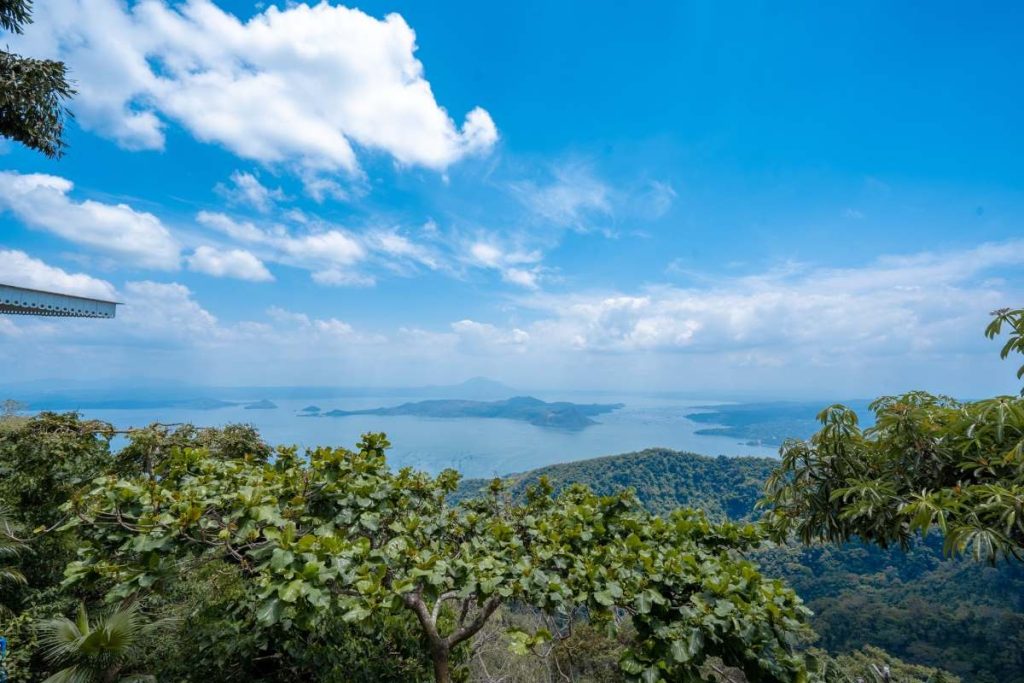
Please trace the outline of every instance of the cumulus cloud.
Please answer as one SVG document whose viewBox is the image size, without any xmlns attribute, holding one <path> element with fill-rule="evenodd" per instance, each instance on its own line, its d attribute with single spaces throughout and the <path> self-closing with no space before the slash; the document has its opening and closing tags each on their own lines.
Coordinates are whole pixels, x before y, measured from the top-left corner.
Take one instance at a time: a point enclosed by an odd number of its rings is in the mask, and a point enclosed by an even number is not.
<svg viewBox="0 0 1024 683">
<path fill-rule="evenodd" d="M 165 226 L 152 214 L 136 210 L 126 204 L 108 204 L 92 200 L 76 201 L 69 196 L 74 184 L 65 178 L 43 174 L 22 174 L 11 171 L 0 172 L 0 207 L 10 211 L 27 226 L 48 231 L 63 238 L 118 258 L 132 265 L 152 269 L 174 270 L 180 266 L 180 247 Z"/>
<path fill-rule="evenodd" d="M 262 262 L 250 252 L 240 249 L 229 249 L 221 250 L 204 245 L 197 248 L 192 255 L 188 257 L 189 269 L 217 277 L 227 277 L 258 282 L 273 281 L 273 277 Z"/>
<path fill-rule="evenodd" d="M 71 273 L 50 265 L 19 250 L 0 250 L 0 282 L 7 284 L 33 289 L 52 291 L 73 295 L 110 300 L 116 299 L 115 289 L 109 282 L 80 273 Z"/>
<path fill-rule="evenodd" d="M 267 259 L 313 271 L 313 280 L 321 284 L 366 286 L 373 283 L 373 279 L 355 271 L 354 266 L 365 259 L 367 254 L 366 248 L 354 235 L 337 228 L 319 229 L 297 234 L 280 225 L 264 228 L 247 221 L 238 221 L 224 214 L 204 211 L 197 215 L 198 222 L 233 239 L 265 250 Z"/>
<path fill-rule="evenodd" d="M 385 152 L 398 163 L 442 170 L 466 156 L 488 150 L 499 137 L 489 113 L 478 107 L 470 110 L 460 128 L 435 98 L 421 62 L 415 57 L 416 39 L 414 31 L 398 13 L 378 19 L 359 10 L 331 4 L 272 6 L 244 21 L 205 0 L 190 0 L 181 4 L 149 0 L 130 6 L 116 0 L 46 0 L 35 3 L 33 28 L 23 36 L 9 36 L 15 51 L 67 61 L 77 84 L 76 115 L 83 126 L 113 139 L 128 149 L 161 149 L 166 143 L 165 127 L 172 120 L 200 140 L 222 145 L 240 157 L 267 164 L 283 164 L 313 177 L 325 173 L 358 173 L 357 148 Z"/>
<path fill-rule="evenodd" d="M 251 208 L 263 213 L 269 212 L 273 208 L 274 202 L 284 199 L 284 192 L 279 188 L 272 189 L 263 185 L 255 174 L 235 170 L 231 175 L 227 184 L 220 183 L 215 187 L 215 191 L 230 203 Z"/>
</svg>

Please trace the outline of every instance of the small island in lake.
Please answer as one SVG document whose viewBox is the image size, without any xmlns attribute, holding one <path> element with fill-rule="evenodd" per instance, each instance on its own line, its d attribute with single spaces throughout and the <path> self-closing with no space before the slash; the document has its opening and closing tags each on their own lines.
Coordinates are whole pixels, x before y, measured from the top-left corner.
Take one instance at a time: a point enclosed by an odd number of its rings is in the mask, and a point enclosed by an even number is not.
<svg viewBox="0 0 1024 683">
<path fill-rule="evenodd" d="M 622 403 L 610 404 L 577 404 L 566 402 L 547 402 L 531 397 L 517 397 L 499 401 L 480 401 L 449 399 L 430 400 L 407 403 L 398 406 L 348 411 L 335 409 L 321 414 L 325 416 L 340 417 L 355 415 L 408 415 L 426 417 L 451 418 L 469 417 L 484 418 L 501 418 L 525 421 L 538 426 L 572 430 L 580 430 L 597 423 L 591 416 L 607 413 L 623 407 Z"/>
<path fill-rule="evenodd" d="M 300 412 L 302 414 L 311 415 L 320 413 L 321 411 L 320 407 L 313 405 L 304 407 Z"/>
<path fill-rule="evenodd" d="M 248 410 L 253 409 L 277 409 L 278 407 L 276 404 L 266 399 L 265 399 L 251 403 L 245 405 L 244 408 Z"/>
</svg>

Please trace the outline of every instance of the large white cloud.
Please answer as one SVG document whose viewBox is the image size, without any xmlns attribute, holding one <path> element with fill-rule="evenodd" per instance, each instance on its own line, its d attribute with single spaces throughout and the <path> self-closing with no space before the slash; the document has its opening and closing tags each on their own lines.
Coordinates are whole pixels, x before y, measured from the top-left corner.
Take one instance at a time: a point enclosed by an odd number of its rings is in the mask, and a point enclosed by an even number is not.
<svg viewBox="0 0 1024 683">
<path fill-rule="evenodd" d="M 416 53 L 415 33 L 398 13 L 379 19 L 358 10 L 329 4 L 273 6 L 243 22 L 207 0 L 191 0 L 179 5 L 157 0 L 144 0 L 129 8 L 116 0 L 42 0 L 35 2 L 33 30 L 12 38 L 12 48 L 34 56 L 61 58 L 68 63 L 79 92 L 73 105 L 81 124 L 134 149 L 161 149 L 166 142 L 165 121 L 175 121 L 201 140 L 223 145 L 238 156 L 268 164 L 289 164 L 314 179 L 319 173 L 358 170 L 356 147 L 382 151 L 400 163 L 442 170 L 467 155 L 489 149 L 498 137 L 492 118 L 480 107 L 469 112 L 460 128 L 437 102 Z"/>
<path fill-rule="evenodd" d="M 0 173 L 0 209 L 8 209 L 28 226 L 48 231 L 68 240 L 117 257 L 133 265 L 148 268 L 172 270 L 180 266 L 180 253 L 178 244 L 158 218 L 147 212 L 140 212 L 125 204 L 108 204 L 92 200 L 76 201 L 69 197 L 74 183 L 64 178 L 43 174 L 22 174 L 5 170 Z"/>
<path fill-rule="evenodd" d="M 80 273 L 71 273 L 50 265 L 19 250 L 0 250 L 0 282 L 21 287 L 51 291 L 80 296 L 111 300 L 116 298 L 115 288 L 109 282 Z"/>
</svg>

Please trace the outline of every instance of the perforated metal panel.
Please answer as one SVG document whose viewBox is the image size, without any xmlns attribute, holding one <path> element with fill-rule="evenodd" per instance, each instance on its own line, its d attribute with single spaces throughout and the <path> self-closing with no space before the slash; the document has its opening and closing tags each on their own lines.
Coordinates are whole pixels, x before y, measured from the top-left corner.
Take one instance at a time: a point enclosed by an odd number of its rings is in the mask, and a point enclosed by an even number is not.
<svg viewBox="0 0 1024 683">
<path fill-rule="evenodd" d="M 117 302 L 113 302 L 0 284 L 0 314 L 36 315 L 43 316 L 101 318 L 115 318 Z"/>
</svg>

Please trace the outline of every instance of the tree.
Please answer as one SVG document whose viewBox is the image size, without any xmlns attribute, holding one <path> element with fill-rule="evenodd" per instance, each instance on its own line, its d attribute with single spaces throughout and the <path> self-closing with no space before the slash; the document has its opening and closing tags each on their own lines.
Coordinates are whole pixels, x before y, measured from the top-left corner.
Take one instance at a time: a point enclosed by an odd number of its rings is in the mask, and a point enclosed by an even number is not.
<svg viewBox="0 0 1024 683">
<path fill-rule="evenodd" d="M 510 499 L 496 480 L 485 497 L 454 506 L 447 502 L 459 479 L 452 470 L 433 477 L 406 468 L 394 474 L 386 465 L 384 435 L 366 435 L 357 450 L 318 448 L 301 457 L 294 449 L 280 449 L 272 463 L 259 458 L 222 459 L 201 448 L 172 449 L 147 475 L 105 475 L 65 507 L 85 542 L 81 560 L 68 567 L 68 581 L 108 586 L 110 598 L 124 598 L 154 590 L 212 561 L 235 565 L 244 581 L 242 601 L 258 606 L 256 629 L 285 624 L 301 633 L 316 633 L 328 615 L 339 614 L 349 624 L 371 628 L 387 617 L 410 613 L 418 623 L 436 682 L 452 680 L 452 656 L 479 631 L 502 605 L 526 604 L 553 616 L 584 608 L 592 625 L 613 629 L 618 617 L 630 615 L 638 637 L 619 663 L 628 677 L 646 682 L 696 680 L 701 665 L 711 656 L 742 669 L 751 681 L 798 681 L 805 676 L 801 657 L 794 651 L 808 614 L 794 593 L 777 581 L 764 578 L 740 555 L 760 544 L 761 534 L 754 525 L 712 524 L 698 511 L 680 510 L 663 519 L 643 511 L 630 491 L 601 497 L 578 485 L 554 497 L 545 481 L 529 491 L 521 504 Z M 518 644 L 527 649 L 552 636 L 542 631 L 517 635 Z"/>
<path fill-rule="evenodd" d="M 66 67 L 62 62 L 24 57 L 0 49 L 0 135 L 17 141 L 52 158 L 60 158 L 67 147 L 63 137 L 65 121 L 70 115 L 64 103 L 76 93 L 67 79 Z M 22 33 L 25 25 L 31 22 L 31 0 L 0 0 L 0 28 L 15 33 Z"/>
<path fill-rule="evenodd" d="M 6 511 L 0 507 L 0 585 L 7 584 L 25 584 L 26 580 L 24 575 L 14 564 L 20 557 L 24 544 L 15 536 L 13 527 Z M 0 617 L 9 616 L 12 612 L 11 608 L 0 601 Z"/>
<path fill-rule="evenodd" d="M 770 508 L 766 519 L 779 539 L 794 533 L 805 543 L 818 539 L 840 543 L 856 537 L 887 547 L 896 544 L 905 548 L 918 533 L 925 534 L 935 527 L 944 536 L 946 553 L 971 553 L 976 559 L 994 562 L 1001 557 L 1024 559 L 1024 397 L 1001 396 L 985 400 L 964 402 L 923 392 L 912 392 L 898 396 L 882 397 L 870 405 L 875 414 L 875 426 L 861 431 L 856 413 L 838 404 L 827 408 L 818 416 L 823 426 L 809 441 L 789 440 L 781 448 L 781 464 L 767 482 L 764 504 Z M 1004 358 L 1012 351 L 1024 352 L 1024 310 L 998 310 L 985 334 L 991 338 L 999 334 L 1003 325 L 1010 325 L 1010 339 L 1001 351 Z"/>
<path fill-rule="evenodd" d="M 141 646 L 167 624 L 162 621 L 147 622 L 134 602 L 91 620 L 84 604 L 80 604 L 74 620 L 63 617 L 47 620 L 40 625 L 41 639 L 46 658 L 53 664 L 65 667 L 48 678 L 44 683 L 107 683 L 156 680 L 151 676 L 130 672 L 131 666 L 141 651 Z"/>
</svg>

